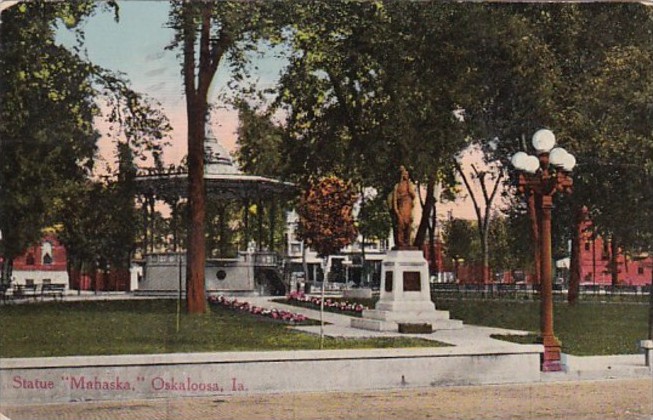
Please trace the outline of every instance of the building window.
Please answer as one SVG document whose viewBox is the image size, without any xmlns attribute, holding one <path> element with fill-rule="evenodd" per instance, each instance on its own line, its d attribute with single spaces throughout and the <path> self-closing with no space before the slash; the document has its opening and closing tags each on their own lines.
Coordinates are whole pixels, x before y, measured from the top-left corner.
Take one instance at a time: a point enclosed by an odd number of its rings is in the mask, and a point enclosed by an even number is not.
<svg viewBox="0 0 653 420">
<path fill-rule="evenodd" d="M 35 265 L 35 259 L 33 254 L 31 253 L 29 253 L 26 257 L 26 265 L 31 266 Z"/>
<path fill-rule="evenodd" d="M 45 265 L 49 265 L 53 263 L 53 259 L 52 244 L 49 242 L 43 242 L 42 247 L 41 245 L 42 259 L 42 264 Z"/>
<path fill-rule="evenodd" d="M 301 254 L 302 252 L 301 243 L 291 243 L 291 254 Z"/>
<path fill-rule="evenodd" d="M 584 246 L 584 250 L 586 251 L 590 251 L 590 242 L 585 242 Z"/>
<path fill-rule="evenodd" d="M 643 275 L 644 273 L 644 267 L 640 266 L 641 267 L 638 267 L 637 271 L 639 275 Z"/>
</svg>

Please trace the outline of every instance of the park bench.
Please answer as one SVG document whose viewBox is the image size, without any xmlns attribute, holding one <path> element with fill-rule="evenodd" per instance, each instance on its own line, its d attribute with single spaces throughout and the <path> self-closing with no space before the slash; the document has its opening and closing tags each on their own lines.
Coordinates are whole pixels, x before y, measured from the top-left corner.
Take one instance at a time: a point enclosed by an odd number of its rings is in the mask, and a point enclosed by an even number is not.
<svg viewBox="0 0 653 420">
<path fill-rule="evenodd" d="M 19 284 L 15 284 L 13 287 L 12 294 L 13 298 L 18 299 L 32 297 L 35 301 L 37 297 L 37 284 L 27 284 L 23 285 Z"/>
<path fill-rule="evenodd" d="M 41 287 L 41 298 L 42 300 L 47 297 L 52 297 L 55 301 L 58 297 L 62 299 L 64 295 L 65 289 L 65 284 L 43 284 Z"/>
</svg>

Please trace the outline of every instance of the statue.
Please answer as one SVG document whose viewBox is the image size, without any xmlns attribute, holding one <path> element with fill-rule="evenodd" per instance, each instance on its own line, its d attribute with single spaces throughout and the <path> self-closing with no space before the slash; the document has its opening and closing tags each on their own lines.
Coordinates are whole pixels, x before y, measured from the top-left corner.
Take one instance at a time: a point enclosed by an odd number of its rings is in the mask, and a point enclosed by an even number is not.
<svg viewBox="0 0 653 420">
<path fill-rule="evenodd" d="M 391 202 L 392 210 L 396 223 L 396 234 L 395 236 L 396 248 L 400 250 L 404 249 L 412 249 L 411 238 L 411 233 L 413 221 L 412 214 L 414 204 L 414 200 L 416 196 L 415 188 L 409 177 L 409 173 L 403 165 L 400 168 L 400 180 L 395 186 L 391 195 Z"/>
</svg>

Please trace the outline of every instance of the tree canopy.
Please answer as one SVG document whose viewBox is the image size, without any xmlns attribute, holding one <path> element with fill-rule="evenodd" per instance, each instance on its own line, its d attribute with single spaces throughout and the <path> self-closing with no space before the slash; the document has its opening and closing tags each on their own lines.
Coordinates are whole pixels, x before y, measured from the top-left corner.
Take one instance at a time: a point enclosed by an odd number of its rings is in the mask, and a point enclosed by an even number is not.
<svg viewBox="0 0 653 420">
<path fill-rule="evenodd" d="M 21 3 L 2 11 L 0 58 L 0 228 L 2 232 L 3 278 L 7 277 L 13 258 L 41 237 L 43 228 L 60 224 L 65 200 L 82 191 L 93 173 L 99 135 L 94 126 L 95 118 L 105 118 L 117 134 L 116 141 L 121 142 L 136 155 L 158 152 L 169 126 L 165 117 L 148 99 L 130 89 L 128 83 L 116 74 L 86 61 L 79 53 L 84 35 L 78 24 L 101 8 L 117 8 L 114 2 L 99 4 L 93 1 L 67 2 L 34 1 Z M 55 42 L 55 29 L 63 25 L 76 31 L 78 44 L 70 51 Z"/>
<path fill-rule="evenodd" d="M 350 184 L 334 176 L 329 176 L 316 180 L 312 180 L 302 196 L 297 209 L 299 220 L 298 236 L 320 256 L 325 257 L 337 253 L 355 240 L 357 232 L 353 216 L 353 207 L 357 198 L 357 194 Z"/>
</svg>

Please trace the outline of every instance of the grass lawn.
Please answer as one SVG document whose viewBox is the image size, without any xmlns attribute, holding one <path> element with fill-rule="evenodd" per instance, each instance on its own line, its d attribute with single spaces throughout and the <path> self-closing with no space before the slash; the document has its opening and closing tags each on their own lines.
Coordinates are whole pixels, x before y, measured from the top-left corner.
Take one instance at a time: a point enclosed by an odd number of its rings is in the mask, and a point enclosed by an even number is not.
<svg viewBox="0 0 653 420">
<path fill-rule="evenodd" d="M 554 331 L 561 342 L 563 352 L 576 355 L 638 354 L 637 342 L 648 337 L 648 305 L 624 302 L 596 302 L 582 301 L 574 307 L 557 301 L 554 306 Z M 513 336 L 500 338 L 522 343 L 535 343 L 540 329 L 540 301 L 531 301 L 488 299 L 440 299 L 436 298 L 437 309 L 450 311 L 451 318 L 463 320 L 467 324 L 533 331 L 531 336 Z M 360 303 L 372 309 L 377 299 L 347 299 L 351 302 Z"/>
<path fill-rule="evenodd" d="M 126 301 L 56 302 L 0 306 L 0 357 L 36 357 L 82 355 L 139 354 L 191 352 L 319 349 L 319 336 L 294 331 L 285 324 L 219 307 L 211 306 L 205 315 L 188 316 L 182 313 L 180 333 L 176 333 L 176 300 L 130 300 Z M 437 342 L 411 338 L 350 340 L 325 337 L 324 349 L 353 348 L 419 347 L 444 345 Z"/>
<path fill-rule="evenodd" d="M 593 355 L 630 354 L 638 352 L 637 342 L 648 337 L 648 306 L 640 304 L 619 303 L 582 302 L 574 306 L 570 306 L 565 303 L 554 303 L 554 330 L 558 338 L 562 343 L 562 351 L 574 355 Z M 438 309 L 449 310 L 452 317 L 463 321 L 468 324 L 489 326 L 532 331 L 533 335 L 525 338 L 513 337 L 510 341 L 525 342 L 534 342 L 540 327 L 540 301 L 479 300 L 437 300 Z"/>
</svg>

